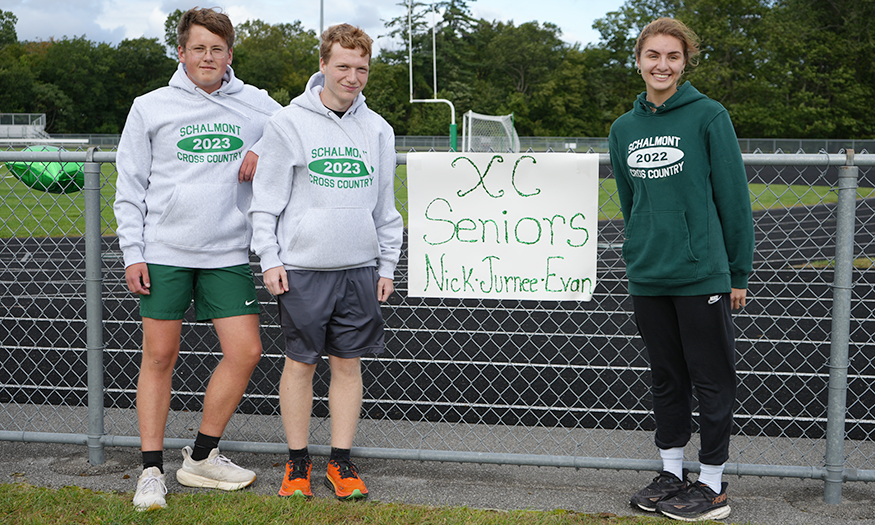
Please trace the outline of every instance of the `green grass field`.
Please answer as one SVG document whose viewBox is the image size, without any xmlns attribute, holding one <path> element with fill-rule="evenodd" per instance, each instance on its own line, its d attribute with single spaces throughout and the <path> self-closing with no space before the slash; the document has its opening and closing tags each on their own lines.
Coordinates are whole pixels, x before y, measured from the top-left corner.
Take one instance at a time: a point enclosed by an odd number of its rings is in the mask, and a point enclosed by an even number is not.
<svg viewBox="0 0 875 525">
<path fill-rule="evenodd" d="M 76 487 L 53 489 L 32 486 L 25 483 L 0 484 L 0 522 L 11 524 L 148 524 L 157 525 L 200 524 L 243 524 L 247 525 L 304 523 L 311 524 L 457 525 L 650 525 L 674 523 L 667 519 L 647 516 L 632 516 L 620 517 L 610 514 L 584 514 L 568 510 L 540 511 L 508 511 L 482 510 L 463 507 L 439 507 L 384 503 L 375 501 L 347 502 L 317 498 L 307 501 L 291 498 L 259 495 L 244 491 L 233 493 L 205 492 L 194 494 L 168 494 L 168 508 L 145 513 L 136 512 L 131 502 L 132 494 L 96 492 Z M 717 525 L 721 522 L 708 521 L 697 523 Z"/>
<path fill-rule="evenodd" d="M 80 236 L 84 234 L 84 197 L 82 192 L 65 195 L 56 195 L 33 190 L 19 181 L 7 171 L 4 164 L 0 164 L 0 238 L 21 237 L 49 237 Z M 752 208 L 757 210 L 806 206 L 838 202 L 837 192 L 829 186 L 781 185 L 749 184 Z M 105 181 L 101 191 L 103 198 L 101 213 L 103 224 L 102 235 L 115 235 L 115 219 L 111 205 L 115 192 L 115 166 L 111 164 L 102 164 L 102 171 Z M 614 179 L 601 179 L 599 191 L 599 220 L 622 219 L 617 193 Z M 407 165 L 397 167 L 395 185 L 397 206 L 407 225 Z M 858 188 L 858 198 L 875 197 L 875 188 Z"/>
<path fill-rule="evenodd" d="M 0 238 L 21 237 L 47 237 L 82 236 L 85 230 L 84 203 L 84 192 L 58 195 L 34 190 L 17 180 L 6 168 L 4 163 L 0 163 L 0 222 Z M 102 209 L 103 235 L 115 235 L 115 219 L 111 204 L 115 194 L 115 165 L 103 163 L 102 168 L 105 183 L 101 189 L 102 201 Z"/>
</svg>

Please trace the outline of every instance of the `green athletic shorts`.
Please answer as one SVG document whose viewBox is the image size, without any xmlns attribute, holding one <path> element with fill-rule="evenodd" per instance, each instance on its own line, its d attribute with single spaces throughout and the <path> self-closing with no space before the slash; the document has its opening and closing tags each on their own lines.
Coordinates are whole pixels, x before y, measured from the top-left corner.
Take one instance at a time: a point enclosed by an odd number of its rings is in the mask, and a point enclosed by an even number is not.
<svg viewBox="0 0 875 525">
<path fill-rule="evenodd" d="M 252 272 L 249 264 L 213 269 L 187 268 L 153 264 L 148 264 L 151 295 L 140 295 L 140 313 L 142 317 L 165 320 L 174 320 L 183 319 L 185 313 L 193 301 L 197 321 L 260 313 Z"/>
</svg>

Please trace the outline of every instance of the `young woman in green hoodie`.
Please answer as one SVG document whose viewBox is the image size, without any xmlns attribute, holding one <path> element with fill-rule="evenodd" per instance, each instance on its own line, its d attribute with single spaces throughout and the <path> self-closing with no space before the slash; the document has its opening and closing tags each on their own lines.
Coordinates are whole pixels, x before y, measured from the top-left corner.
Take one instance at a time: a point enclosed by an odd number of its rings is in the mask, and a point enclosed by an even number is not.
<svg viewBox="0 0 875 525">
<path fill-rule="evenodd" d="M 736 390 L 735 341 L 731 310 L 745 306 L 748 275 L 752 268 L 754 234 L 746 175 L 737 139 L 727 111 L 688 83 L 679 84 L 686 67 L 694 65 L 699 52 L 697 36 L 680 21 L 663 17 L 650 23 L 638 37 L 635 49 L 636 64 L 647 89 L 637 97 L 633 109 L 616 120 L 610 130 L 609 149 L 625 224 L 624 261 L 638 329 L 645 344 L 651 365 L 653 406 L 656 425 L 655 441 L 663 461 L 663 469 L 652 483 L 632 496 L 632 506 L 682 520 L 724 519 L 730 512 L 722 475 L 728 452 Z M 699 454 L 700 476 L 691 484 L 683 467 L 684 448 L 692 434 L 692 387 L 697 392 L 701 443 Z"/>
</svg>

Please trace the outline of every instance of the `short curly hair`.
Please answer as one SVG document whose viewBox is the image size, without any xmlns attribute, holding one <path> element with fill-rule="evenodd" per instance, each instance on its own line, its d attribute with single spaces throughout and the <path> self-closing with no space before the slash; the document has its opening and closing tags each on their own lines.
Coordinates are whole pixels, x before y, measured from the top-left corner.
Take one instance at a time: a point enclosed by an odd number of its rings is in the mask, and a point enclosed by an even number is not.
<svg viewBox="0 0 875 525">
<path fill-rule="evenodd" d="M 185 48 L 188 42 L 190 30 L 192 25 L 199 25 L 224 39 L 227 43 L 229 50 L 233 47 L 235 36 L 234 28 L 229 17 L 218 8 L 203 8 L 195 7 L 184 13 L 180 19 L 177 29 L 177 40 L 179 46 Z"/>
<path fill-rule="evenodd" d="M 357 27 L 345 23 L 332 26 L 325 30 L 321 36 L 320 57 L 324 63 L 328 63 L 331 56 L 331 51 L 334 44 L 339 43 L 344 49 L 362 49 L 362 56 L 371 57 L 373 39 L 368 36 L 363 30 Z"/>
</svg>

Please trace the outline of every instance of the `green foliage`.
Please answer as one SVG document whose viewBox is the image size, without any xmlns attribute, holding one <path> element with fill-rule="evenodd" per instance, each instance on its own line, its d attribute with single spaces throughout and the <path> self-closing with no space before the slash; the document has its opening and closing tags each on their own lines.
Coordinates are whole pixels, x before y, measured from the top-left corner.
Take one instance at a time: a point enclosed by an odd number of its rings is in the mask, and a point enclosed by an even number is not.
<svg viewBox="0 0 875 525">
<path fill-rule="evenodd" d="M 414 2 L 412 14 L 413 99 L 445 98 L 452 101 L 456 108 L 456 122 L 460 124 L 462 115 L 468 109 L 487 114 L 514 114 L 517 131 L 520 135 L 548 134 L 581 134 L 587 129 L 599 129 L 586 120 L 598 112 L 587 90 L 585 67 L 580 50 L 562 41 L 559 27 L 551 23 L 527 22 L 518 26 L 512 23 L 477 20 L 471 16 L 466 1 L 452 1 L 435 4 L 441 12 L 434 36 L 438 62 L 438 93 L 434 94 L 434 70 L 432 49 L 431 6 Z M 382 88 L 376 106 L 369 101 L 370 107 L 395 108 L 390 116 L 384 115 L 399 135 L 447 135 L 450 121 L 445 104 L 409 104 L 410 83 L 407 62 L 407 14 L 386 23 L 393 30 L 388 34 L 402 41 L 397 48 L 382 51 L 376 60 L 386 66 L 380 72 L 388 72 L 397 90 L 391 94 Z M 380 82 L 375 69 L 368 84 Z"/>
<path fill-rule="evenodd" d="M 73 103 L 56 109 L 53 119 L 47 122 L 47 131 L 52 132 L 87 133 L 120 133 L 121 129 L 113 113 L 114 109 L 112 90 L 115 86 L 114 77 L 114 59 L 111 46 L 107 44 L 96 44 L 82 37 L 66 38 L 61 40 L 48 42 L 43 58 L 35 72 L 35 79 L 44 84 L 51 84 Z M 51 104 L 50 99 L 45 102 Z"/>
<path fill-rule="evenodd" d="M 863 108 L 864 101 L 870 100 L 875 93 L 875 66 L 873 62 L 875 43 L 872 36 L 875 7 L 871 2 L 845 1 L 782 0 L 763 14 L 757 82 L 751 84 L 754 96 L 740 104 L 737 128 L 747 136 L 789 136 L 835 138 L 844 137 L 871 137 L 875 131 L 875 117 Z"/>
<path fill-rule="evenodd" d="M 11 12 L 0 10 L 0 48 L 7 45 L 17 43 L 17 34 L 15 28 L 17 21 L 17 17 Z"/>
<path fill-rule="evenodd" d="M 611 73 L 595 91 L 606 103 L 599 106 L 607 113 L 618 117 L 618 95 L 624 91 L 623 84 L 634 86 L 638 93 L 645 87 L 634 71 L 633 54 L 634 38 L 647 22 L 659 16 L 673 16 L 684 22 L 700 36 L 702 53 L 698 67 L 688 67 L 686 76 L 701 91 L 723 104 L 731 114 L 737 135 L 750 137 L 865 138 L 875 136 L 875 117 L 862 107 L 875 93 L 875 3 L 848 0 L 628 0 L 620 10 L 595 22 L 603 41 L 586 51 L 597 52 Z M 625 107 L 630 108 L 634 95 L 627 92 Z"/>
<path fill-rule="evenodd" d="M 290 95 L 288 91 L 284 88 L 280 88 L 274 91 L 268 93 L 275 101 L 284 106 L 288 105 L 292 97 Z"/>
<path fill-rule="evenodd" d="M 389 122 L 393 124 L 396 135 L 404 135 L 408 134 L 407 122 L 405 122 L 409 115 L 410 107 L 408 93 L 408 70 L 406 65 L 395 65 L 372 60 L 370 69 L 368 82 L 363 92 L 366 98 L 367 105 L 382 116 Z"/>
<path fill-rule="evenodd" d="M 35 80 L 32 70 L 21 62 L 21 57 L 24 53 L 24 46 L 16 42 L 0 48 L 0 86 L 4 86 L 4 89 L 0 89 L 0 107 L 2 111 L 11 113 L 20 112 L 26 112 L 31 105 L 34 98 L 34 88 Z"/>
<path fill-rule="evenodd" d="M 236 75 L 244 81 L 273 93 L 283 89 L 293 97 L 303 92 L 309 78 L 318 68 L 318 50 L 319 40 L 314 30 L 305 30 L 299 20 L 292 24 L 287 23 L 272 25 L 259 20 L 245 22 L 236 27 L 236 40 L 234 48 L 233 65 Z M 287 105 L 290 99 L 286 99 L 282 104 Z"/>
<path fill-rule="evenodd" d="M 0 46 L 0 84 L 15 88 L 0 90 L 0 108 L 5 112 L 47 113 L 47 131 L 51 133 L 121 133 L 134 98 L 166 85 L 176 69 L 176 27 L 184 11 L 177 9 L 165 20 L 165 39 L 163 44 L 156 39 L 143 38 L 124 40 L 117 47 L 91 42 L 82 37 L 36 42 L 14 42 Z M 296 95 L 302 92 L 310 75 L 318 69 L 318 40 L 314 31 L 304 29 L 300 23 L 271 25 L 259 20 L 245 22 L 236 28 L 237 38 L 234 49 L 233 62 L 236 74 L 245 81 L 269 91 L 284 106 Z M 0 11 L 0 39 L 10 32 L 14 37 L 14 14 Z"/>
<path fill-rule="evenodd" d="M 116 48 L 114 74 L 118 80 L 116 88 L 111 91 L 115 97 L 115 104 L 118 109 L 115 113 L 115 124 L 119 133 L 124 126 L 124 122 L 135 98 L 145 93 L 166 85 L 176 69 L 176 62 L 166 56 L 164 48 L 156 39 L 140 38 L 122 41 Z"/>
<path fill-rule="evenodd" d="M 164 44 L 166 47 L 170 56 L 176 57 L 178 49 L 177 32 L 177 28 L 184 12 L 182 9 L 175 9 L 165 20 L 164 27 L 165 31 Z"/>
<path fill-rule="evenodd" d="M 366 93 L 369 106 L 385 117 L 399 135 L 447 135 L 451 119 L 446 103 L 412 103 L 407 51 L 410 36 L 413 66 L 412 99 L 449 99 L 455 106 L 457 124 L 467 110 L 496 115 L 513 113 L 518 134 L 525 136 L 607 136 L 613 120 L 630 109 L 645 85 L 636 71 L 633 48 L 642 27 L 659 16 L 673 16 L 683 21 L 701 37 L 701 54 L 698 66 L 688 66 L 684 75 L 701 91 L 728 108 L 739 137 L 875 138 L 875 114 L 864 106 L 875 94 L 875 1 L 848 0 L 627 0 L 620 8 L 593 22 L 601 41 L 585 48 L 564 42 L 555 21 L 502 22 L 477 19 L 470 14 L 470 0 L 442 0 L 435 3 L 413 2 L 409 29 L 407 13 L 384 23 L 393 42 L 374 57 Z M 17 42 L 14 13 L 0 10 L 0 107 L 5 112 L 46 113 L 49 133 L 119 133 L 134 97 L 166 84 L 176 67 L 176 27 L 183 11 L 177 9 L 166 18 L 164 42 L 143 38 L 124 41 L 115 47 L 91 42 L 82 37 L 36 42 Z M 310 75 L 318 69 L 318 36 L 298 21 L 291 24 L 254 20 L 238 24 L 233 59 L 234 72 L 244 81 L 264 89 L 283 105 L 302 92 Z M 432 44 L 433 40 L 438 59 L 436 83 Z"/>
<path fill-rule="evenodd" d="M 561 32 L 557 26 L 547 23 L 542 26 L 535 22 L 528 22 L 516 27 L 512 23 L 494 22 L 487 31 L 491 37 L 483 52 L 483 62 L 488 65 L 492 78 L 501 85 L 523 95 L 527 99 L 531 94 L 535 86 L 542 84 L 550 79 L 552 73 L 562 61 L 568 46 L 560 38 Z"/>
</svg>

